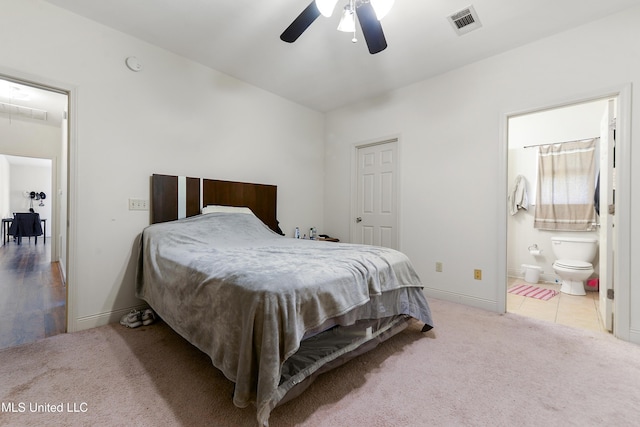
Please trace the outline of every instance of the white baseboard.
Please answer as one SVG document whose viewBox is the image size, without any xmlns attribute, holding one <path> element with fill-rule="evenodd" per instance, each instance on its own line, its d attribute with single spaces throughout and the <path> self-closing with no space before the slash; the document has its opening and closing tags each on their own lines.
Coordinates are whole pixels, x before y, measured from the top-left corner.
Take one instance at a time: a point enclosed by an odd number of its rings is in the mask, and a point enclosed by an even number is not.
<svg viewBox="0 0 640 427">
<path fill-rule="evenodd" d="M 560 284 L 561 282 L 559 278 L 554 274 L 541 273 L 539 282 L 543 283 L 552 284 Z M 521 270 L 517 270 L 509 269 L 507 272 L 507 277 L 514 279 L 520 279 L 524 280 L 524 275 Z"/>
<path fill-rule="evenodd" d="M 121 317 L 133 310 L 141 310 L 147 308 L 147 305 L 142 304 L 137 306 L 112 311 L 89 316 L 80 317 L 76 319 L 74 332 L 93 328 L 106 325 L 112 323 L 118 323 Z"/>
<path fill-rule="evenodd" d="M 640 330 L 638 330 L 630 329 L 629 340 L 632 343 L 640 345 Z"/>
<path fill-rule="evenodd" d="M 495 312 L 499 312 L 497 304 L 497 301 L 493 301 L 469 296 L 441 290 L 425 287 L 424 292 L 427 297 L 431 297 L 443 300 L 462 304 Z"/>
</svg>

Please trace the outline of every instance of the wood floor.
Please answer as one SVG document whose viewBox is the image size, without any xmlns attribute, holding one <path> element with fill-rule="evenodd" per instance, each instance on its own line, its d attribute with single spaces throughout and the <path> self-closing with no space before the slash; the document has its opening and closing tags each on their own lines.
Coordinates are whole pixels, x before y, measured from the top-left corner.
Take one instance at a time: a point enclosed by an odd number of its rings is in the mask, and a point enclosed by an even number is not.
<svg viewBox="0 0 640 427">
<path fill-rule="evenodd" d="M 19 245 L 12 241 L 0 246 L 0 349 L 20 345 L 65 332 L 66 302 L 66 287 L 63 282 L 58 263 L 51 263 L 51 252 L 50 244 L 44 244 L 41 238 L 36 245 L 34 239 L 23 238 L 22 243 Z"/>
</svg>

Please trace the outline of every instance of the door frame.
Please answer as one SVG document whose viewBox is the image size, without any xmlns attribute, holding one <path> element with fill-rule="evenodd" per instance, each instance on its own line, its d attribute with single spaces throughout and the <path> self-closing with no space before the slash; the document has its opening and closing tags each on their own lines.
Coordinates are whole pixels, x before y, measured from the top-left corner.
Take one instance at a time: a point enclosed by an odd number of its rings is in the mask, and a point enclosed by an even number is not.
<svg viewBox="0 0 640 427">
<path fill-rule="evenodd" d="M 392 142 L 396 141 L 396 148 L 397 160 L 395 165 L 397 178 L 395 182 L 396 206 L 396 238 L 398 249 L 402 251 L 401 214 L 401 191 L 402 187 L 401 160 L 401 140 L 400 135 L 389 135 L 389 136 L 353 143 L 351 150 L 351 159 L 350 206 L 349 231 L 350 241 L 355 243 L 356 233 L 356 224 L 355 220 L 358 210 L 357 204 L 358 178 L 358 149 Z"/>
<path fill-rule="evenodd" d="M 621 85 L 596 91 L 579 96 L 545 102 L 542 106 L 526 108 L 501 114 L 500 118 L 499 173 L 499 194 L 505 195 L 504 202 L 500 203 L 498 219 L 498 245 L 497 270 L 498 282 L 496 299 L 498 312 L 506 313 L 507 274 L 507 224 L 508 212 L 506 198 L 508 191 L 507 173 L 508 169 L 508 122 L 510 117 L 559 108 L 615 96 L 617 100 L 616 161 L 616 214 L 617 240 L 609 247 L 609 252 L 614 251 L 616 260 L 613 273 L 615 278 L 615 296 L 613 302 L 614 319 L 613 335 L 625 341 L 630 341 L 630 212 L 631 202 L 630 198 L 631 144 L 631 103 L 632 85 L 629 83 Z"/>
<path fill-rule="evenodd" d="M 600 124 L 599 156 L 598 188 L 599 214 L 597 218 L 599 242 L 606 241 L 608 245 L 603 249 L 600 244 L 598 249 L 600 272 L 599 270 L 600 283 L 598 293 L 598 305 L 604 329 L 609 331 L 613 331 L 613 303 L 608 298 L 608 291 L 614 289 L 613 266 L 615 262 L 615 255 L 611 256 L 612 248 L 611 239 L 617 239 L 617 228 L 615 228 L 615 210 L 612 215 L 609 211 L 610 202 L 615 204 L 615 196 L 613 185 L 615 178 L 613 165 L 615 164 L 615 133 L 616 119 L 614 115 L 616 101 L 609 99 Z"/>
<path fill-rule="evenodd" d="M 77 314 L 76 302 L 77 298 L 77 289 L 76 285 L 77 271 L 76 255 L 77 239 L 77 181 L 77 108 L 78 87 L 56 80 L 0 66 L 0 77 L 38 88 L 67 94 L 68 105 L 67 118 L 67 189 L 67 203 L 66 207 L 67 213 L 67 225 L 66 230 L 60 230 L 57 224 L 51 227 L 52 233 L 56 231 L 56 237 L 52 236 L 52 241 L 59 245 L 59 236 L 62 232 L 66 232 L 66 245 L 63 249 L 66 253 L 64 271 L 67 293 L 65 308 L 66 308 L 66 333 L 74 332 L 78 329 L 76 324 Z M 61 161 L 56 161 L 56 168 L 60 168 Z M 61 253 L 57 253 L 60 259 Z M 52 190 L 57 192 L 57 188 Z"/>
</svg>

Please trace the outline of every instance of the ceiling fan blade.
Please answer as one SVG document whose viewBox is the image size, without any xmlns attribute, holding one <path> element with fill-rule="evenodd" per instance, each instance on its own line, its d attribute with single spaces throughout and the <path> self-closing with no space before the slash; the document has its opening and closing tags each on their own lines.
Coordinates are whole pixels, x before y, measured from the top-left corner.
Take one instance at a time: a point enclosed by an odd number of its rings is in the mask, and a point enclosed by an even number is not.
<svg viewBox="0 0 640 427">
<path fill-rule="evenodd" d="M 370 2 L 365 2 L 356 8 L 357 17 L 361 27 L 363 35 L 367 44 L 370 53 L 375 54 L 387 48 L 387 44 L 380 21 L 378 20 L 374 10 Z"/>
<path fill-rule="evenodd" d="M 321 14 L 318 8 L 317 8 L 315 0 L 312 0 L 311 2 L 289 26 L 285 30 L 280 37 L 284 42 L 292 43 L 297 40 L 300 36 Z"/>
</svg>

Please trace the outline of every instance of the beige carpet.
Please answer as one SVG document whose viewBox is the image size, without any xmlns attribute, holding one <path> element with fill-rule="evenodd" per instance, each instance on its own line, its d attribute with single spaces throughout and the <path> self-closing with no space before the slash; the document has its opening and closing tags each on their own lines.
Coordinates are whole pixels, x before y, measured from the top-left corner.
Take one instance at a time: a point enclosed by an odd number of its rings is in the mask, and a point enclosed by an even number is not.
<svg viewBox="0 0 640 427">
<path fill-rule="evenodd" d="M 430 299 L 437 328 L 423 335 L 415 325 L 372 351 L 321 377 L 302 395 L 272 412 L 271 426 L 621 426 L 640 424 L 640 346 L 619 341 L 609 336 L 529 319 L 510 314 L 500 315 L 452 303 Z M 163 323 L 131 330 L 116 324 L 78 333 L 61 335 L 19 347 L 0 351 L 0 426 L 125 426 L 254 426 L 255 411 L 251 408 L 238 409 L 231 402 L 232 385 L 209 362 L 208 358 L 174 333 Z M 52 412 L 61 405 L 63 413 Z M 41 408 L 47 412 L 30 412 Z"/>
</svg>

